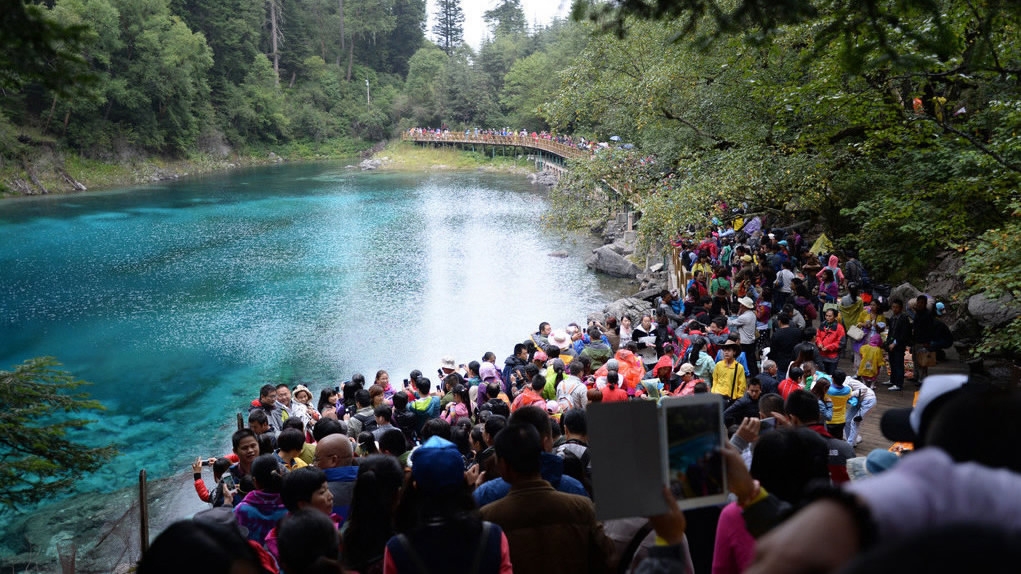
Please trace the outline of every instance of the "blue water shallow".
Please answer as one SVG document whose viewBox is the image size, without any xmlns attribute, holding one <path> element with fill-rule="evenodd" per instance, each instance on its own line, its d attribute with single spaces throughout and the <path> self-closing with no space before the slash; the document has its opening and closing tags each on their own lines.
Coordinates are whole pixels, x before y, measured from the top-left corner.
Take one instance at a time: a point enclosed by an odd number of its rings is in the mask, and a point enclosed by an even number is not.
<svg viewBox="0 0 1021 574">
<path fill-rule="evenodd" d="M 491 349 L 501 360 L 543 320 L 559 325 L 580 321 L 626 289 L 620 281 L 597 277 L 582 262 L 592 246 L 586 238 L 565 239 L 540 227 L 539 217 L 547 207 L 545 193 L 519 177 L 470 173 L 438 174 L 356 173 L 337 165 L 321 164 L 252 169 L 220 176 L 114 192 L 0 202 L 0 370 L 34 356 L 53 355 L 76 376 L 94 384 L 87 390 L 107 407 L 96 424 L 76 436 L 94 445 L 114 441 L 122 455 L 101 473 L 84 480 L 76 491 L 113 490 L 132 485 L 142 467 L 155 479 L 183 472 L 194 456 L 222 453 L 236 418 L 265 382 L 305 383 L 316 393 L 361 371 L 370 379 L 377 369 L 387 369 L 398 383 L 414 367 L 433 374 L 444 353 L 466 363 Z M 570 258 L 548 257 L 556 250 L 568 250 Z"/>
</svg>

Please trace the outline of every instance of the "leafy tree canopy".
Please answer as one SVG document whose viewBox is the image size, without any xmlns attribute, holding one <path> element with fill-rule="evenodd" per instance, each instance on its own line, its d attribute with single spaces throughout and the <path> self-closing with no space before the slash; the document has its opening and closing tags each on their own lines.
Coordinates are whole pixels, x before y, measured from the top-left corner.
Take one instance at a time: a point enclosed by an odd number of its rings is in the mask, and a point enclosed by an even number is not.
<svg viewBox="0 0 1021 574">
<path fill-rule="evenodd" d="M 38 358 L 29 360 L 9 371 L 0 371 L 0 481 L 0 506 L 13 509 L 32 504 L 66 491 L 81 477 L 98 469 L 116 453 L 114 447 L 87 447 L 68 437 L 69 431 L 83 428 L 93 421 L 81 417 L 80 413 L 102 410 L 102 405 L 80 390 L 86 383 L 57 368 L 59 364 L 51 358 Z"/>
</svg>

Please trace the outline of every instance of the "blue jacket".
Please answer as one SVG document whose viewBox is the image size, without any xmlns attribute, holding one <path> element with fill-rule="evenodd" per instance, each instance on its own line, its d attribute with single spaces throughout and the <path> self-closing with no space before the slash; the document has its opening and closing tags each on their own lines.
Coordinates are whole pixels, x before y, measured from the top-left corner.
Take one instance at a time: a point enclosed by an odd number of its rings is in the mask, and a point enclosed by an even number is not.
<svg viewBox="0 0 1021 574">
<path fill-rule="evenodd" d="M 340 519 L 338 526 L 342 524 L 349 514 L 352 500 L 354 487 L 358 472 L 358 466 L 343 466 L 325 469 L 323 470 L 326 475 L 328 486 L 334 497 L 333 513 L 337 515 Z"/>
<path fill-rule="evenodd" d="M 560 492 L 588 497 L 588 493 L 578 480 L 570 476 L 563 475 L 563 459 L 555 454 L 543 452 L 541 456 L 541 466 L 540 473 L 543 479 L 550 483 L 553 487 Z M 501 499 L 508 494 L 511 485 L 503 479 L 499 478 L 487 482 L 478 487 L 473 494 L 477 503 L 480 508 L 491 502 Z"/>
</svg>

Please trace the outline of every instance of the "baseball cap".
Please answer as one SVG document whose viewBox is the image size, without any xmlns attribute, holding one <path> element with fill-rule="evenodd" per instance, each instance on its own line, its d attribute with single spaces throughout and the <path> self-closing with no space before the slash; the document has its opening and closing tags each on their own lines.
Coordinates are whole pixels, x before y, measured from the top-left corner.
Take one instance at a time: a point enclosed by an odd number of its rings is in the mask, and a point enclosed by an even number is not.
<svg viewBox="0 0 1021 574">
<path fill-rule="evenodd" d="M 933 375 L 925 378 L 913 408 L 890 409 L 884 413 L 880 423 L 881 432 L 888 440 L 917 443 L 923 436 L 922 428 L 923 416 L 932 415 L 942 402 L 944 398 L 961 389 L 968 381 L 968 376 L 961 374 L 947 374 L 945 375 Z"/>
<path fill-rule="evenodd" d="M 412 476 L 416 483 L 418 488 L 427 493 L 436 493 L 459 485 L 464 483 L 464 461 L 455 444 L 438 436 L 433 436 L 412 452 Z"/>
</svg>

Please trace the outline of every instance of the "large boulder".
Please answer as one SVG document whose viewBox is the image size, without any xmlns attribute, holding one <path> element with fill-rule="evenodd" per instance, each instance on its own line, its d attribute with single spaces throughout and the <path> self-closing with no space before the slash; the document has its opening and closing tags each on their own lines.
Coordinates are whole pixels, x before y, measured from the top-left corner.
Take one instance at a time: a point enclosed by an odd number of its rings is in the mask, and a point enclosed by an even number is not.
<svg viewBox="0 0 1021 574">
<path fill-rule="evenodd" d="M 967 302 L 967 312 L 984 328 L 995 328 L 1003 325 L 1021 315 L 1021 305 L 1009 295 L 996 299 L 990 298 L 983 293 L 979 293 L 969 298 Z"/>
<path fill-rule="evenodd" d="M 905 282 L 891 290 L 890 299 L 900 299 L 904 304 L 906 308 L 911 306 L 913 300 L 923 293 L 910 283 Z"/>
<path fill-rule="evenodd" d="M 964 290 L 964 284 L 960 269 L 963 264 L 963 257 L 955 251 L 943 254 L 938 266 L 929 273 L 926 279 L 926 292 L 937 300 L 946 302 L 952 300 L 954 296 Z"/>
<path fill-rule="evenodd" d="M 603 312 L 604 317 L 612 315 L 618 318 L 625 315 L 631 318 L 633 323 L 637 323 L 640 319 L 643 313 L 650 312 L 652 308 L 651 302 L 641 299 L 631 297 L 619 299 L 611 303 L 604 307 Z"/>
<path fill-rule="evenodd" d="M 605 245 L 599 248 L 594 249 L 592 254 L 586 261 L 587 266 L 595 270 L 615 277 L 628 278 L 634 278 L 641 272 L 640 268 L 620 254 L 613 250 L 612 246 Z"/>
</svg>

